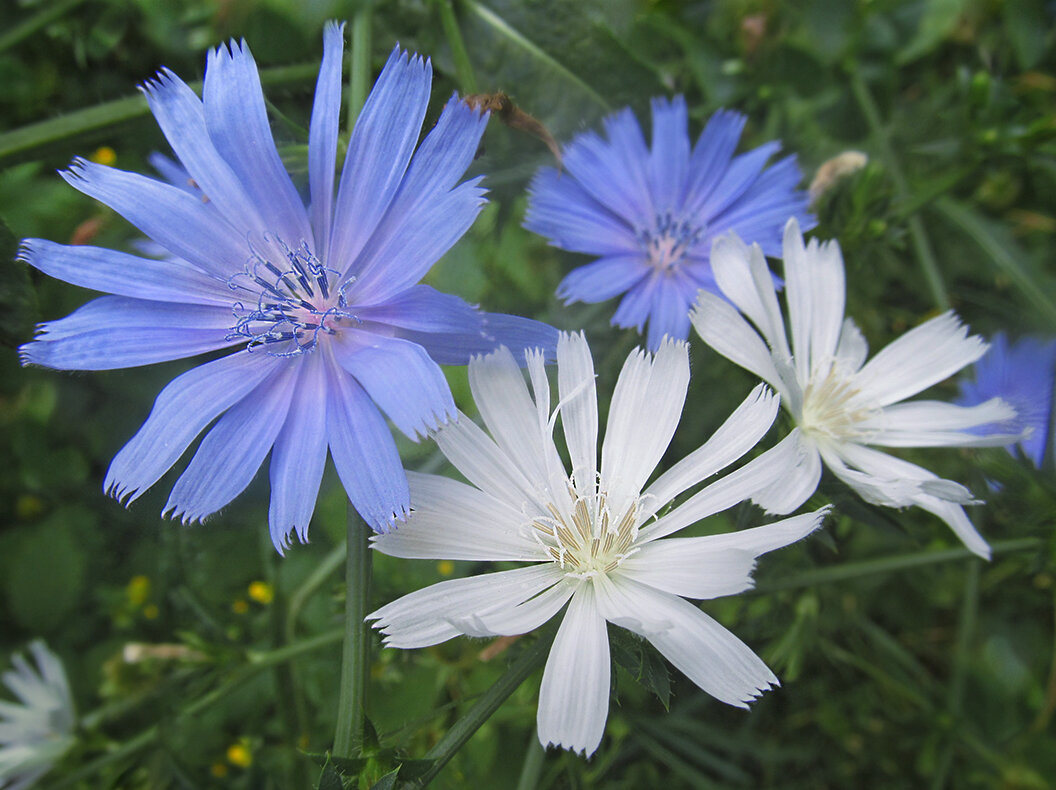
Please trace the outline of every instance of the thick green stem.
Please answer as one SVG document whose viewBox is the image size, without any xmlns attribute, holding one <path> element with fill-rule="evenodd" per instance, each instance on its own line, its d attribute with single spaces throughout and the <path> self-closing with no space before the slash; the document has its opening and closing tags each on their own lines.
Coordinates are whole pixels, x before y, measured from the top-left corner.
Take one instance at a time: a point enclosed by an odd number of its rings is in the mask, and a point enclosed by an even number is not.
<svg viewBox="0 0 1056 790">
<path fill-rule="evenodd" d="M 905 202 L 911 198 L 911 191 L 880 117 L 879 110 L 859 70 L 852 67 L 850 74 L 852 91 L 865 117 L 900 201 Z M 934 254 L 922 220 L 917 213 L 907 219 L 911 242 L 936 306 L 940 310 L 947 310 L 950 306 L 949 298 Z"/>
<path fill-rule="evenodd" d="M 525 679 L 544 663 L 556 632 L 555 628 L 548 628 L 541 631 L 534 643 L 527 647 L 502 677 L 496 681 L 426 754 L 425 758 L 435 761 L 428 771 L 414 781 L 403 785 L 403 790 L 410 790 L 425 787 L 472 736 L 517 689 Z"/>
<path fill-rule="evenodd" d="M 474 94 L 478 92 L 476 80 L 454 11 L 452 0 L 433 0 L 439 11 L 441 22 L 451 53 L 457 79 L 463 95 Z"/>
<path fill-rule="evenodd" d="M 348 525 L 347 534 L 345 630 L 338 705 L 338 717 L 335 732 L 333 754 L 339 757 L 352 757 L 358 752 L 363 740 L 367 684 L 370 668 L 370 630 L 364 620 L 368 613 L 371 576 L 371 552 L 369 544 L 369 528 L 350 504 L 348 508 Z"/>
<path fill-rule="evenodd" d="M 363 106 L 369 91 L 371 72 L 371 2 L 364 2 L 355 15 L 352 22 L 349 85 L 348 120 L 348 129 L 350 133 Z"/>
</svg>

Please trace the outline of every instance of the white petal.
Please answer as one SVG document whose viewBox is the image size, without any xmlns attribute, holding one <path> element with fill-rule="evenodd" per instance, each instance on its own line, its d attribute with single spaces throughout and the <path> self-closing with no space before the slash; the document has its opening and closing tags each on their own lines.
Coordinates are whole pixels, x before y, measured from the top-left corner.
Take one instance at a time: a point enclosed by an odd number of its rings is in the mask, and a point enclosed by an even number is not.
<svg viewBox="0 0 1056 790">
<path fill-rule="evenodd" d="M 734 472 L 711 484 L 656 521 L 644 527 L 639 534 L 639 544 L 657 539 L 673 533 L 700 520 L 748 499 L 765 490 L 786 473 L 789 468 L 800 463 L 804 449 L 796 433 L 792 433 L 777 445 Z"/>
<path fill-rule="evenodd" d="M 466 484 L 440 476 L 406 472 L 410 488 L 412 510 L 406 522 L 394 531 L 374 537 L 374 547 L 385 554 L 405 558 L 491 561 L 515 560 L 538 561 L 547 559 L 546 553 L 527 533 L 528 517 L 505 502 Z"/>
<path fill-rule="evenodd" d="M 868 344 L 864 337 L 853 320 L 848 317 L 844 321 L 835 355 L 837 363 L 845 370 L 852 372 L 856 372 L 860 369 L 868 354 Z"/>
<path fill-rule="evenodd" d="M 717 352 L 738 365 L 753 373 L 784 395 L 787 388 L 773 362 L 771 353 L 760 336 L 729 303 L 714 294 L 701 290 L 690 317 L 694 327 L 702 339 Z"/>
<path fill-rule="evenodd" d="M 537 717 L 538 737 L 543 746 L 553 745 L 590 755 L 596 751 L 603 735 L 608 709 L 610 681 L 610 658 L 605 620 L 598 611 L 593 585 L 585 583 L 573 598 L 553 644 L 542 679 Z"/>
<path fill-rule="evenodd" d="M 409 648 L 433 645 L 464 633 L 455 623 L 475 616 L 482 616 L 505 607 L 514 606 L 535 596 L 563 579 L 563 574 L 549 563 L 512 570 L 441 582 L 409 594 L 367 615 L 366 620 L 378 620 L 373 625 L 385 634 L 384 644 L 392 647 Z"/>
<path fill-rule="evenodd" d="M 566 582 L 558 583 L 539 594 L 516 605 L 512 605 L 481 615 L 476 615 L 456 621 L 456 625 L 468 636 L 484 637 L 497 635 L 506 636 L 523 634 L 534 630 L 548 621 L 561 610 L 576 591 L 576 587 Z"/>
<path fill-rule="evenodd" d="M 875 432 L 869 435 L 869 444 L 896 447 L 953 446 L 1003 446 L 1023 438 L 1017 434 L 997 434 L 981 435 L 963 432 L 968 429 L 993 422 L 1000 422 L 1014 418 L 1015 410 L 998 397 L 974 406 L 967 407 L 936 401 L 918 401 L 891 405 L 872 418 L 862 423 L 861 428 Z"/>
<path fill-rule="evenodd" d="M 930 320 L 906 333 L 885 347 L 862 368 L 855 380 L 856 385 L 870 401 L 879 406 L 891 404 L 911 396 L 945 379 L 965 366 L 979 359 L 989 347 L 979 336 L 968 336 L 968 328 L 950 311 Z"/>
<path fill-rule="evenodd" d="M 643 520 L 648 518 L 683 492 L 732 463 L 754 447 L 771 426 L 779 409 L 779 398 L 761 383 L 748 396 L 704 445 L 685 457 L 657 479 L 645 492 Z"/>
<path fill-rule="evenodd" d="M 599 601 L 603 612 L 608 619 L 618 612 L 624 612 L 631 617 L 624 621 L 633 624 L 633 618 L 641 618 L 639 628 L 630 628 L 645 637 L 674 665 L 703 690 L 725 703 L 744 708 L 762 692 L 779 683 L 776 677 L 753 651 L 726 629 L 687 601 L 627 579 L 613 578 L 604 598 Z"/>
<path fill-rule="evenodd" d="M 991 560 L 991 550 L 988 544 L 969 519 L 963 508 L 959 505 L 931 497 L 920 497 L 916 503 L 920 507 L 932 513 L 940 518 L 949 526 L 968 549 L 981 558 L 987 560 Z"/>
<path fill-rule="evenodd" d="M 804 503 L 816 490 L 820 481 L 822 465 L 819 453 L 814 443 L 802 435 L 797 427 L 789 436 L 796 435 L 803 451 L 790 459 L 785 468 L 787 473 L 780 476 L 769 485 L 752 496 L 752 501 L 769 513 L 786 514 L 794 510 Z"/>
<path fill-rule="evenodd" d="M 632 498 L 637 496 L 668 446 L 680 418 L 689 382 L 688 346 L 685 342 L 665 340 L 653 359 L 638 349 L 630 354 L 619 376 L 611 402 L 602 453 L 602 478 L 608 488 L 610 506 L 614 514 L 621 514 Z"/>
<path fill-rule="evenodd" d="M 796 219 L 791 218 L 786 225 L 783 244 L 784 269 L 786 280 L 786 295 L 792 339 L 792 352 L 795 358 L 798 377 L 803 381 L 820 365 L 829 365 L 836 350 L 844 315 L 845 284 L 843 262 L 838 245 L 834 241 L 821 245 L 814 239 L 805 247 Z"/>
<path fill-rule="evenodd" d="M 750 248 L 733 232 L 715 239 L 711 253 L 710 262 L 716 281 L 723 293 L 760 331 L 770 348 L 785 356 L 790 355 L 782 317 L 773 282 L 773 277 L 766 264 L 765 258 L 759 245 L 753 244 Z"/>
<path fill-rule="evenodd" d="M 557 348 L 559 399 L 563 429 L 572 464 L 572 476 L 578 485 L 593 488 L 596 482 L 597 462 L 598 413 L 594 366 L 589 348 L 582 333 L 569 335 L 561 334 Z"/>
</svg>

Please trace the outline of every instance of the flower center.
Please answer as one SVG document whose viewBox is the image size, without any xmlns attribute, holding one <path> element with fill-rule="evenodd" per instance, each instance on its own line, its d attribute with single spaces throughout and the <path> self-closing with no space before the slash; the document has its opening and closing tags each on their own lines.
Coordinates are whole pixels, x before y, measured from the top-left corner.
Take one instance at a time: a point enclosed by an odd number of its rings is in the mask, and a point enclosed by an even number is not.
<svg viewBox="0 0 1056 790">
<path fill-rule="evenodd" d="M 286 256 L 282 268 L 255 251 L 245 270 L 233 276 L 227 283 L 232 290 L 255 296 L 255 301 L 233 303 L 233 312 L 236 322 L 228 336 L 229 340 L 245 338 L 248 351 L 263 345 L 273 356 L 291 356 L 307 353 L 315 349 L 322 335 L 333 334 L 339 329 L 341 321 L 358 321 L 357 317 L 349 311 L 344 291 L 355 280 L 354 275 L 341 282 L 339 273 L 325 267 L 304 243 L 299 249 L 290 249 L 280 241 L 276 244 Z"/>
<path fill-rule="evenodd" d="M 685 220 L 675 218 L 669 211 L 656 216 L 653 228 L 638 230 L 637 237 L 645 252 L 649 262 L 658 272 L 666 273 L 677 267 L 685 258 L 690 248 L 700 240 L 706 231 L 706 226 L 690 224 Z"/>
<path fill-rule="evenodd" d="M 541 543 L 552 560 L 558 563 L 568 576 L 576 578 L 587 578 L 612 572 L 625 560 L 638 551 L 634 546 L 638 533 L 639 500 L 635 500 L 618 519 L 614 520 L 607 503 L 606 493 L 602 492 L 586 496 L 577 494 L 570 484 L 569 491 L 574 499 L 570 517 L 564 517 L 554 505 L 548 504 L 549 516 L 537 516 L 531 523 L 536 538 Z"/>
<path fill-rule="evenodd" d="M 803 392 L 803 405 L 798 421 L 799 426 L 804 433 L 816 439 L 831 439 L 844 440 L 862 436 L 867 432 L 860 427 L 875 411 L 859 401 L 859 390 L 853 386 L 853 377 L 842 376 L 834 364 L 824 377 L 812 377 Z"/>
</svg>

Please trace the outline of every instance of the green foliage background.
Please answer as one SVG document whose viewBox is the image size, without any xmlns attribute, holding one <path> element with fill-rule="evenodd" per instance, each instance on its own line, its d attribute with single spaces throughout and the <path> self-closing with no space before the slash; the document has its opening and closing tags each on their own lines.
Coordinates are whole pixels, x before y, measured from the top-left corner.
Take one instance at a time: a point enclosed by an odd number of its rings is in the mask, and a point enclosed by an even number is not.
<svg viewBox="0 0 1056 790">
<path fill-rule="evenodd" d="M 54 174 L 75 156 L 116 152 L 118 167 L 146 172 L 145 155 L 167 147 L 132 88 L 164 64 L 189 81 L 201 78 L 207 46 L 245 36 L 263 70 L 275 131 L 292 172 L 304 171 L 306 128 L 324 20 L 351 17 L 365 7 L 336 0 L 19 0 L 0 7 L 0 452 L 0 644 L 5 654 L 42 635 L 65 660 L 84 725 L 81 742 L 43 785 L 92 788 L 308 787 L 320 772 L 307 756 L 328 749 L 334 728 L 343 588 L 340 571 L 345 495 L 329 471 L 307 544 L 277 557 L 266 534 L 267 481 L 261 479 L 206 526 L 184 527 L 158 519 L 173 473 L 127 510 L 99 490 L 108 462 L 144 419 L 156 392 L 191 362 L 104 373 L 68 374 L 19 367 L 15 347 L 31 337 L 33 322 L 63 317 L 92 294 L 40 276 L 13 260 L 18 238 L 37 236 L 127 249 L 136 232 L 113 213 L 78 194 Z M 430 120 L 454 89 L 503 90 L 563 142 L 626 104 L 646 120 L 651 95 L 685 94 L 695 136 L 714 109 L 731 106 L 750 115 L 744 147 L 780 137 L 809 177 L 822 162 L 848 149 L 865 151 L 870 163 L 823 198 L 816 235 L 839 238 L 848 266 L 848 306 L 875 350 L 949 302 L 975 331 L 1046 334 L 1056 332 L 1056 5 L 1038 0 L 842 0 L 677 2 L 673 0 L 396 0 L 372 5 L 371 61 L 376 71 L 395 42 L 432 56 L 436 76 Z M 1050 787 L 1056 780 L 1056 627 L 1056 486 L 1052 466 L 1036 472 L 1001 450 L 906 453 L 989 499 L 972 516 L 997 551 L 989 565 L 968 557 L 942 522 L 921 512 L 879 512 L 826 479 L 811 504 L 836 503 L 823 535 L 763 559 L 756 593 L 704 605 L 765 658 L 785 682 L 744 713 L 710 699 L 635 641 L 613 633 L 616 682 L 606 738 L 593 760 L 539 749 L 534 732 L 536 672 L 436 778 L 433 787 L 643 788 Z M 429 274 L 431 283 L 495 310 L 531 315 L 565 329 L 585 328 L 594 350 L 603 401 L 637 335 L 607 327 L 613 305 L 564 307 L 552 295 L 563 274 L 587 259 L 555 250 L 521 227 L 526 181 L 550 156 L 538 140 L 492 121 L 473 171 L 486 174 L 492 202 L 468 236 Z M 528 637 L 483 662 L 484 643 L 461 639 L 422 651 L 376 650 L 368 712 L 378 736 L 359 782 L 365 788 L 405 758 L 419 758 L 528 643 Z M 699 446 L 755 382 L 694 340 L 691 395 L 668 462 Z M 481 572 L 486 568 L 376 558 L 374 592 L 378 605 L 446 576 Z M 179 659 L 124 660 L 132 643 L 179 644 L 192 650 Z M 440 19 L 452 7 L 473 72 L 461 72 Z M 400 441 L 408 468 L 444 468 L 432 445 Z M 705 533 L 761 523 L 761 513 L 746 508 L 698 528 Z M 472 412 L 463 370 L 449 372 L 461 408 Z M 269 584 L 275 598 L 249 594 L 253 581 Z"/>
</svg>

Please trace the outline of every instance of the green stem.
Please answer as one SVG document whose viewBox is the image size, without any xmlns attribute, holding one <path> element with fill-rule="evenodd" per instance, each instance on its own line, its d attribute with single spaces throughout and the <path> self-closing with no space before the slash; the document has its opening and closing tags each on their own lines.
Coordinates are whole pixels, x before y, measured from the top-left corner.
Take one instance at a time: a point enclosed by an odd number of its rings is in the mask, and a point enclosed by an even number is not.
<svg viewBox="0 0 1056 790">
<path fill-rule="evenodd" d="M 439 11 L 442 26 L 451 52 L 457 79 L 463 95 L 476 94 L 478 90 L 475 76 L 454 11 L 452 0 L 433 0 Z"/>
<path fill-rule="evenodd" d="M 312 652 L 340 641 L 344 633 L 344 629 L 335 629 L 317 635 L 298 643 L 263 653 L 252 653 L 248 655 L 248 663 L 235 670 L 224 684 L 190 703 L 180 712 L 181 716 L 192 717 L 221 701 L 246 682 L 265 670 L 288 661 L 305 653 Z M 58 790 L 71 787 L 100 771 L 108 765 L 127 759 L 153 744 L 159 738 L 162 728 L 158 725 L 154 725 L 135 737 L 122 743 L 116 748 L 52 784 L 47 786 L 48 790 Z"/>
<path fill-rule="evenodd" d="M 517 659 L 509 668 L 473 705 L 426 754 L 425 759 L 435 760 L 428 771 L 414 781 L 403 785 L 404 790 L 410 790 L 425 787 L 440 771 L 455 754 L 490 717 L 545 660 L 556 632 L 553 627 L 543 630 L 535 640 Z"/>
<path fill-rule="evenodd" d="M 343 543 L 330 551 L 315 567 L 310 575 L 290 597 L 286 612 L 285 629 L 285 637 L 287 642 L 291 642 L 295 636 L 297 620 L 306 603 L 344 562 L 346 557 L 347 545 Z"/>
<path fill-rule="evenodd" d="M 944 550 L 906 554 L 843 564 L 810 570 L 784 579 L 767 580 L 755 587 L 754 593 L 768 593 L 783 590 L 800 588 L 857 578 L 880 573 L 889 573 L 931 564 L 973 558 L 974 554 L 964 547 Z M 1042 546 L 1041 539 L 1028 537 L 995 542 L 991 545 L 992 555 L 1021 551 L 1035 550 Z"/>
<path fill-rule="evenodd" d="M 881 156 L 894 184 L 898 199 L 903 203 L 911 198 L 911 191 L 880 117 L 879 110 L 859 70 L 853 67 L 850 73 L 851 89 L 866 119 Z M 912 245 L 937 308 L 944 311 L 950 308 L 949 298 L 934 254 L 922 220 L 917 213 L 907 219 Z"/>
<path fill-rule="evenodd" d="M 0 164 L 6 166 L 15 161 L 30 159 L 31 155 L 64 140 L 90 132 L 96 132 L 147 116 L 149 111 L 146 101 L 140 94 L 99 104 L 54 118 L 31 124 L 0 134 Z M 301 84 L 314 80 L 318 71 L 318 62 L 262 70 L 259 75 L 264 86 Z M 193 88 L 200 91 L 201 83 L 190 83 Z"/>
<path fill-rule="evenodd" d="M 526 752 L 516 790 L 536 790 L 545 760 L 545 751 L 536 733 L 534 729 L 530 734 Z"/>
<path fill-rule="evenodd" d="M 371 2 L 364 2 L 353 18 L 351 37 L 348 116 L 348 130 L 350 134 L 357 118 L 364 104 L 369 91 L 371 72 Z"/>
<path fill-rule="evenodd" d="M 43 9 L 19 24 L 11 27 L 7 32 L 0 36 L 0 52 L 4 52 L 56 20 L 66 15 L 85 0 L 61 0 L 50 7 Z"/>
<path fill-rule="evenodd" d="M 339 692 L 337 725 L 335 731 L 333 754 L 338 757 L 352 757 L 358 752 L 363 740 L 367 683 L 370 667 L 370 630 L 365 621 L 368 612 L 371 575 L 371 551 L 369 545 L 369 528 L 349 503 L 347 537 L 345 631 Z"/>
</svg>

